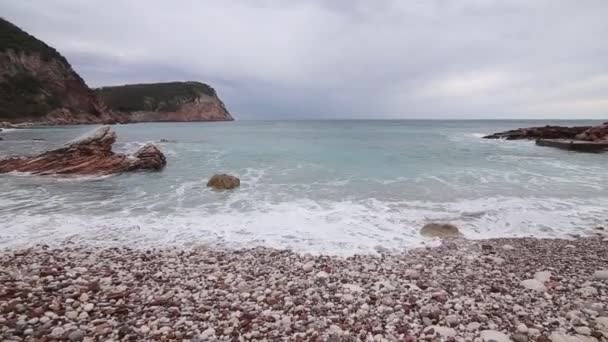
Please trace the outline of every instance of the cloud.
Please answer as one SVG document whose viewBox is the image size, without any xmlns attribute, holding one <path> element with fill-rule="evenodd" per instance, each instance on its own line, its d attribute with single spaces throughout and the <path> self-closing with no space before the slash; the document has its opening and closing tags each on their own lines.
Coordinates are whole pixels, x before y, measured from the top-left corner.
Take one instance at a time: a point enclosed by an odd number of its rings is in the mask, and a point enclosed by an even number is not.
<svg viewBox="0 0 608 342">
<path fill-rule="evenodd" d="M 5 17 L 60 50 L 91 86 L 175 80 L 200 80 L 213 85 L 238 118 L 510 118 L 605 118 L 608 114 L 606 75 L 608 71 L 608 46 L 604 41 L 608 33 L 608 2 L 603 0 L 575 1 L 524 0 L 503 1 L 493 0 L 427 1 L 265 0 L 257 1 L 235 0 L 217 1 L 203 0 L 149 1 L 0 0 L 0 9 Z"/>
</svg>

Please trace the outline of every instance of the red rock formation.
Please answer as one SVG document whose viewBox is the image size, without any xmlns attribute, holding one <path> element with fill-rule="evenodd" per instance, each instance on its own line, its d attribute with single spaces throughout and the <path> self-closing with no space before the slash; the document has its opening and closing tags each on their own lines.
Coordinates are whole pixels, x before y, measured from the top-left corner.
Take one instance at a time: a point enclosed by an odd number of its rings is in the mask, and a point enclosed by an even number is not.
<svg viewBox="0 0 608 342">
<path fill-rule="evenodd" d="M 161 170 L 166 164 L 166 159 L 160 150 L 153 145 L 148 144 L 132 155 L 119 154 L 112 152 L 112 146 L 116 140 L 116 133 L 112 131 L 110 126 L 102 126 L 89 133 L 68 143 L 64 147 L 46 152 L 34 157 L 16 157 L 0 160 L 0 173 L 13 172 L 26 172 L 39 175 L 64 174 L 90 175 L 95 174 L 109 174 L 140 170 Z"/>
<path fill-rule="evenodd" d="M 601 125 L 595 126 L 588 129 L 582 133 L 576 136 L 577 139 L 589 141 L 608 141 L 608 122 L 606 122 Z"/>
</svg>

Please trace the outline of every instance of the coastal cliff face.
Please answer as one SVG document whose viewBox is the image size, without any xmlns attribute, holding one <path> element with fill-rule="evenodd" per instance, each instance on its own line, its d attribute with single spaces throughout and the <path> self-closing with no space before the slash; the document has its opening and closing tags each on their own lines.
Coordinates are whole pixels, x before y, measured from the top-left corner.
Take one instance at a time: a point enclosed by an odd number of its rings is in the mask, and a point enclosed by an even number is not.
<svg viewBox="0 0 608 342">
<path fill-rule="evenodd" d="M 180 82 L 145 84 L 139 84 L 101 88 L 93 91 L 73 69 L 66 59 L 53 48 L 0 17 L 0 122 L 19 124 L 27 123 L 48 125 L 145 122 L 162 121 L 233 121 L 232 117 L 212 87 L 198 82 Z"/>
<path fill-rule="evenodd" d="M 66 59 L 54 49 L 6 20 L 0 18 L 0 121 L 16 123 L 31 122 L 53 124 L 72 124 L 110 122 L 121 121 L 121 118 L 107 111 L 84 81 L 72 68 Z"/>
<path fill-rule="evenodd" d="M 197 82 L 170 82 L 166 83 L 138 84 L 100 88 L 95 90 L 100 99 L 112 110 L 127 118 L 131 122 L 170 122 L 211 121 L 232 121 L 233 117 L 229 113 L 213 88 L 208 85 Z"/>
</svg>

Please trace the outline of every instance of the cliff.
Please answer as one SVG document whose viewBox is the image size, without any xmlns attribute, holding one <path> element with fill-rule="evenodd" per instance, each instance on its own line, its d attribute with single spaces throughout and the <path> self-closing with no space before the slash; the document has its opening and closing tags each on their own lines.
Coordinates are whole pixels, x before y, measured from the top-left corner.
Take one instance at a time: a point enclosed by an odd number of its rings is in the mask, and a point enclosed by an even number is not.
<svg viewBox="0 0 608 342">
<path fill-rule="evenodd" d="M 138 84 L 100 88 L 95 90 L 96 94 L 110 109 L 127 117 L 130 122 L 171 121 L 232 121 L 233 119 L 214 89 L 208 85 L 197 82 L 170 82 L 166 83 Z"/>
<path fill-rule="evenodd" d="M 29 122 L 52 124 L 73 124 L 110 122 L 123 121 L 120 117 L 107 111 L 92 91 L 75 71 L 64 57 L 54 49 L 6 20 L 0 18 L 0 121 L 16 123 Z"/>
</svg>

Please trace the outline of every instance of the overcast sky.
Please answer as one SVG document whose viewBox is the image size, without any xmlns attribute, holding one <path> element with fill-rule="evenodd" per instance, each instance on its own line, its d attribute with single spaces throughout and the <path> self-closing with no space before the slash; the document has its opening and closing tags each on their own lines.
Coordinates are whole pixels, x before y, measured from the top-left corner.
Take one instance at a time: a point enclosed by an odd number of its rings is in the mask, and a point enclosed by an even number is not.
<svg viewBox="0 0 608 342">
<path fill-rule="evenodd" d="M 608 118 L 608 0 L 374 0 L 221 0 L 0 0 L 0 15 L 58 49 L 91 86 L 178 80 L 204 81 L 215 87 L 230 110 L 240 119 L 269 118 Z"/>
</svg>

